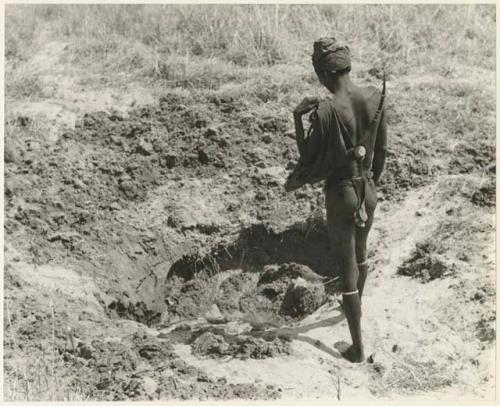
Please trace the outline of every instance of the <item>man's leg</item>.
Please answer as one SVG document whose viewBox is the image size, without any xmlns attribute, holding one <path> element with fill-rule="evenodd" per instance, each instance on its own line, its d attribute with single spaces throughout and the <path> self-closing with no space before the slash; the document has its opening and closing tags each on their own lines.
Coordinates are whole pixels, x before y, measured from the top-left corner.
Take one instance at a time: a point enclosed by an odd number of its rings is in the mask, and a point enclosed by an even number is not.
<svg viewBox="0 0 500 406">
<path fill-rule="evenodd" d="M 376 190 L 373 181 L 369 181 L 366 185 L 365 194 L 365 205 L 368 218 L 365 224 L 365 227 L 357 227 L 356 230 L 355 244 L 356 258 L 359 274 L 357 284 L 360 299 L 360 301 L 363 293 L 368 271 L 367 260 L 367 240 L 369 232 L 373 223 L 374 213 L 377 202 Z"/>
<path fill-rule="evenodd" d="M 361 310 L 359 297 L 357 288 L 358 276 L 358 269 L 356 264 L 355 245 L 355 229 L 354 220 L 351 214 L 356 203 L 356 196 L 352 188 L 345 188 L 336 193 L 335 190 L 327 193 L 327 213 L 328 231 L 329 237 L 336 261 L 341 271 L 343 279 L 343 306 L 348 324 L 353 345 L 341 355 L 353 362 L 360 362 L 364 360 L 364 350 L 362 341 L 360 321 L 361 317 Z"/>
<path fill-rule="evenodd" d="M 361 306 L 359 296 L 357 292 L 352 294 L 343 293 L 343 305 L 347 320 L 353 344 L 345 351 L 342 354 L 345 358 L 352 362 L 361 362 L 365 360 L 364 349 L 361 333 Z"/>
<path fill-rule="evenodd" d="M 354 224 L 342 227 L 342 233 L 345 243 L 341 245 L 341 250 L 343 254 L 341 254 L 340 262 L 343 270 L 343 307 L 347 320 L 353 345 L 342 355 L 353 362 L 360 362 L 364 360 L 364 350 L 362 341 L 361 326 L 361 304 L 357 286 L 359 275 L 358 268 L 355 261 L 354 238 Z"/>
<path fill-rule="evenodd" d="M 357 288 L 359 292 L 360 300 L 363 293 L 368 271 L 367 260 L 367 239 L 369 231 L 373 221 L 373 216 L 370 216 L 366 223 L 364 228 L 357 228 L 356 231 L 355 245 L 356 257 L 358 271 Z"/>
</svg>

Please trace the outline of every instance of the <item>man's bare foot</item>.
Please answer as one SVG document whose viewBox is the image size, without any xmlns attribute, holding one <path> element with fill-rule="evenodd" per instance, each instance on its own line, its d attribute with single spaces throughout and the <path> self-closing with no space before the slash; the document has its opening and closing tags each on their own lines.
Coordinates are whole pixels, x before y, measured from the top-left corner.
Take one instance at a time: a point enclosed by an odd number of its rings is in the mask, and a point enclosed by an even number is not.
<svg viewBox="0 0 500 406">
<path fill-rule="evenodd" d="M 363 349 L 355 348 L 352 344 L 348 349 L 342 352 L 341 353 L 342 356 L 351 362 L 356 363 L 360 363 L 364 361 L 365 357 Z"/>
</svg>

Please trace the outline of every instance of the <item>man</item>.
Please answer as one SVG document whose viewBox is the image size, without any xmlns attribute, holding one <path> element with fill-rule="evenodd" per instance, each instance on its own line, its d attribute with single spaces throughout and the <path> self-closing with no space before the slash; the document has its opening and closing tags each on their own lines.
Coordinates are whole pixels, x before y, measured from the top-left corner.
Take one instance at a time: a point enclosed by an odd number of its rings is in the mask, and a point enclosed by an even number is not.
<svg viewBox="0 0 500 406">
<path fill-rule="evenodd" d="M 367 275 L 366 250 L 367 239 L 372 223 L 377 200 L 376 187 L 384 166 L 386 152 L 386 127 L 384 107 L 385 87 L 385 76 L 382 94 L 372 87 L 358 87 L 352 83 L 349 74 L 352 66 L 349 47 L 338 44 L 335 38 L 322 38 L 314 43 L 313 65 L 319 80 L 334 96 L 329 100 L 320 101 L 316 98 L 305 98 L 294 110 L 296 138 L 301 158 L 294 171 L 289 177 L 285 186 L 288 192 L 304 185 L 326 179 L 325 187 L 328 233 L 337 268 L 343 279 L 343 305 L 353 344 L 343 353 L 344 357 L 353 362 L 362 362 L 365 358 L 360 326 L 361 310 L 361 299 Z M 305 138 L 302 116 L 310 112 L 311 126 Z"/>
</svg>

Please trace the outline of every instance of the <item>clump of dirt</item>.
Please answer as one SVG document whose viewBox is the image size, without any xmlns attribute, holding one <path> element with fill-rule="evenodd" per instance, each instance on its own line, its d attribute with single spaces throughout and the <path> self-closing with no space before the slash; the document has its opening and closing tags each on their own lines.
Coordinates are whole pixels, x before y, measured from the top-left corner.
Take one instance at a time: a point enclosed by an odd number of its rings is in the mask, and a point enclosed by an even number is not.
<svg viewBox="0 0 500 406">
<path fill-rule="evenodd" d="M 229 384 L 223 379 L 216 380 L 210 377 L 203 371 L 186 363 L 175 354 L 170 343 L 155 338 L 142 333 L 136 333 L 128 338 L 121 340 L 107 340 L 97 339 L 89 343 L 80 343 L 75 351 L 66 349 L 64 355 L 65 361 L 78 367 L 72 378 L 73 385 L 85 385 L 84 391 L 94 398 L 101 400 L 123 400 L 131 398 L 136 400 L 173 399 L 224 399 L 239 398 L 254 399 L 258 398 L 271 399 L 279 397 L 279 391 L 271 386 L 264 387 L 252 384 Z"/>
<path fill-rule="evenodd" d="M 449 165 L 449 169 L 450 173 L 470 173 L 478 169 L 483 170 L 493 163 L 495 163 L 495 149 L 493 145 L 490 145 L 483 140 L 474 140 L 475 146 L 471 143 L 459 142 L 453 149 L 452 153 L 453 155 Z"/>
<path fill-rule="evenodd" d="M 324 287 L 320 282 L 324 279 L 318 275 L 305 265 L 293 263 L 286 264 L 266 266 L 257 284 L 259 293 L 273 302 L 274 311 L 278 314 L 285 317 L 298 318 L 303 317 L 314 312 L 326 299 Z"/>
<path fill-rule="evenodd" d="M 490 207 L 494 207 L 496 203 L 496 185 L 494 177 L 489 177 L 487 181 L 480 186 L 478 190 L 474 191 L 471 197 L 472 203 L 478 206 L 485 207 L 483 206 Z"/>
<path fill-rule="evenodd" d="M 384 172 L 377 189 L 380 193 L 381 200 L 400 200 L 404 198 L 404 192 L 423 185 L 430 179 L 436 170 L 433 166 L 428 163 L 428 158 L 425 151 L 414 151 L 409 147 L 408 150 L 388 151 Z"/>
<path fill-rule="evenodd" d="M 256 276 L 259 275 L 243 272 L 237 272 L 227 278 L 220 284 L 216 301 L 217 304 L 222 313 L 244 312 L 245 308 L 244 303 L 240 300 L 247 294 L 253 292 L 256 285 Z"/>
<path fill-rule="evenodd" d="M 493 313 L 493 315 L 483 318 L 477 322 L 476 329 L 476 335 L 480 341 L 485 342 L 494 342 L 496 338 L 496 329 L 495 327 L 496 317 Z"/>
<path fill-rule="evenodd" d="M 275 338 L 268 341 L 261 337 L 241 336 L 235 336 L 231 337 L 207 331 L 197 337 L 192 344 L 193 354 L 204 356 L 210 356 L 216 358 L 229 356 L 234 358 L 243 359 L 253 358 L 254 359 L 261 359 L 289 353 L 289 347 L 288 343 L 278 338 Z"/>
<path fill-rule="evenodd" d="M 492 298 L 494 298 L 496 294 L 495 289 L 493 286 L 489 285 L 485 285 L 480 287 L 479 287 L 473 295 L 471 295 L 470 300 L 474 301 L 478 301 L 480 304 L 484 304 Z"/>
<path fill-rule="evenodd" d="M 397 273 L 401 275 L 410 276 L 418 279 L 422 282 L 428 282 L 435 279 L 448 277 L 453 275 L 456 270 L 456 266 L 448 261 L 445 257 L 440 254 L 439 247 L 433 242 L 428 240 L 421 243 L 418 243 L 408 259 L 403 262 L 398 268 Z"/>
<path fill-rule="evenodd" d="M 197 272 L 193 278 L 189 279 L 173 276 L 165 281 L 164 298 L 167 309 L 161 320 L 166 323 L 188 318 L 207 317 L 207 311 L 214 303 L 222 317 L 230 319 L 260 316 L 267 321 L 279 324 L 290 318 L 298 319 L 314 312 L 326 299 L 324 287 L 321 283 L 323 278 L 315 273 L 305 265 L 293 263 L 265 266 L 262 272 L 249 273 L 238 270 L 226 277 L 219 284 L 220 274 L 211 274 L 204 270 Z"/>
<path fill-rule="evenodd" d="M 193 352 L 198 355 L 208 355 L 223 356 L 228 354 L 229 352 L 230 345 L 227 343 L 222 335 L 218 335 L 211 332 L 205 332 L 198 337 L 192 344 Z"/>
<path fill-rule="evenodd" d="M 293 317 L 301 317 L 305 315 L 311 314 L 316 310 L 324 303 L 326 299 L 324 286 L 321 284 L 314 284 L 306 282 L 303 278 L 298 278 L 289 285 L 283 299 L 282 307 L 280 312 L 285 315 Z"/>
<path fill-rule="evenodd" d="M 108 305 L 107 310 L 109 316 L 132 320 L 151 326 L 159 322 L 161 317 L 161 313 L 148 308 L 145 303 L 141 301 L 137 302 L 134 302 L 127 297 L 127 295 L 122 295 L 122 298 L 113 301 Z"/>
<path fill-rule="evenodd" d="M 201 271 L 196 274 L 194 278 L 187 280 L 181 277 L 173 276 L 165 281 L 165 287 L 163 295 L 163 299 L 166 305 L 166 311 L 163 316 L 162 321 L 166 323 L 183 319 L 189 319 L 205 315 L 213 301 L 215 293 L 217 289 L 217 278 L 207 272 Z"/>
<path fill-rule="evenodd" d="M 85 383 L 85 391 L 100 400 L 122 400 L 128 397 L 141 397 L 148 398 L 140 386 L 135 383 L 139 369 L 144 368 L 146 361 L 150 370 L 159 365 L 159 359 L 167 360 L 176 358 L 169 344 L 159 342 L 140 333 L 136 333 L 128 339 L 94 339 L 89 343 L 79 342 L 75 349 L 67 348 L 63 349 L 63 358 L 70 365 L 78 366 L 77 372 L 73 379 L 74 385 Z"/>
<path fill-rule="evenodd" d="M 306 265 L 294 263 L 286 263 L 278 265 L 271 265 L 264 268 L 264 271 L 258 281 L 258 286 L 277 284 L 276 286 L 281 286 L 291 280 L 299 277 L 312 282 L 318 282 L 322 280 L 322 278 L 314 272 Z"/>
</svg>

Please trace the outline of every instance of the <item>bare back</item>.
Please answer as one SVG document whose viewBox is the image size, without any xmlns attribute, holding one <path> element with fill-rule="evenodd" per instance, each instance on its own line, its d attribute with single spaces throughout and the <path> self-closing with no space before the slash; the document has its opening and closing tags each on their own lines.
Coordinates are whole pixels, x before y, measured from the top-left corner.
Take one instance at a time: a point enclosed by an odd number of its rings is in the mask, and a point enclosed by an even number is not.
<svg viewBox="0 0 500 406">
<path fill-rule="evenodd" d="M 385 155 L 386 140 L 385 129 L 385 114 L 383 110 L 378 127 L 375 131 L 370 132 L 370 128 L 380 102 L 381 92 L 373 86 L 365 87 L 353 86 L 350 92 L 334 94 L 334 104 L 337 115 L 348 135 L 355 145 L 363 145 L 366 150 L 366 158 L 361 162 L 365 171 L 373 170 L 376 180 L 381 172 Z M 338 171 L 345 177 L 359 174 L 359 169 L 355 162 L 350 162 Z"/>
</svg>

